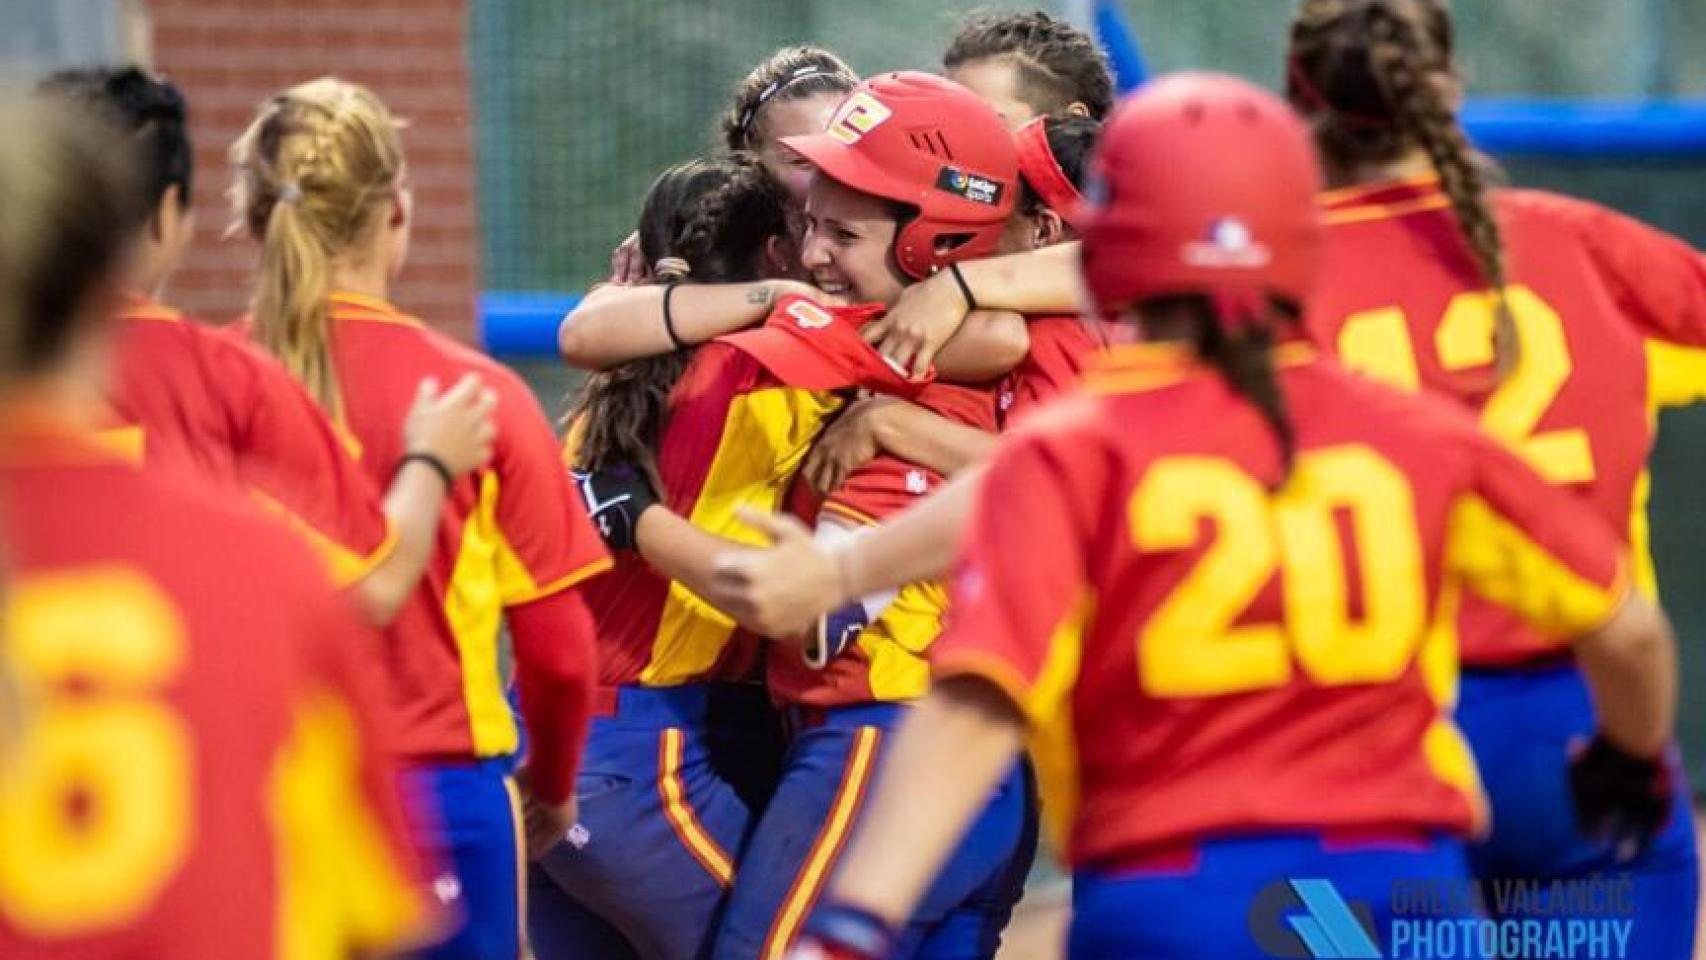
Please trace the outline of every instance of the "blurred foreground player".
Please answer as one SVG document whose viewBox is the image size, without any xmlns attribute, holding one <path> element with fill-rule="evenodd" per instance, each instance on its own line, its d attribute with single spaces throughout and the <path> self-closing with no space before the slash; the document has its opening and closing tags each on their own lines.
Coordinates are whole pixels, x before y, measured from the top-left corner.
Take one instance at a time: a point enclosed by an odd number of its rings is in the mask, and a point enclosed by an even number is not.
<svg viewBox="0 0 1706 960">
<path fill-rule="evenodd" d="M 956 620 L 932 653 L 940 682 L 902 730 L 868 814 L 801 956 L 878 957 L 1029 727 L 1057 746 L 1076 745 L 1076 764 L 1052 764 L 1081 802 L 1065 816 L 1067 858 L 1075 868 L 1073 958 L 1255 958 L 1272 952 L 1243 920 L 1263 888 L 1284 877 L 1330 879 L 1344 899 L 1369 903 L 1377 937 L 1389 916 L 1392 880 L 1467 877 L 1462 840 L 1485 821 L 1472 759 L 1446 713 L 1456 667 L 1447 632 L 1432 630 L 1462 583 L 1482 591 L 1574 644 L 1602 714 L 1576 800 L 1589 823 L 1644 822 L 1649 783 L 1606 776 L 1605 755 L 1657 757 L 1669 739 L 1675 700 L 1674 646 L 1662 615 L 1628 591 L 1617 539 L 1576 500 L 1553 489 L 1464 417 L 1348 374 L 1301 344 L 1296 322 L 1321 249 L 1314 197 L 1320 179 L 1306 132 L 1283 102 L 1240 80 L 1184 74 L 1152 84 L 1117 110 L 1097 160 L 1104 199 L 1085 228 L 1084 275 L 1097 306 L 1154 341 L 1114 351 L 1087 377 L 1085 394 L 1047 411 L 1000 450 L 984 482 L 955 596 Z"/>
<path fill-rule="evenodd" d="M 36 102 L 0 106 L 0 364 L 7 372 L 0 408 L 0 516 L 7 553 L 7 591 L 0 638 L 23 691 L 22 737 L 0 756 L 0 957 L 336 958 L 390 951 L 422 933 L 426 910 L 375 725 L 377 707 L 352 660 L 375 644 L 333 593 L 308 551 L 277 526 L 196 486 L 187 492 L 114 457 L 94 441 L 130 240 L 148 212 L 124 142 L 73 111 Z"/>
</svg>

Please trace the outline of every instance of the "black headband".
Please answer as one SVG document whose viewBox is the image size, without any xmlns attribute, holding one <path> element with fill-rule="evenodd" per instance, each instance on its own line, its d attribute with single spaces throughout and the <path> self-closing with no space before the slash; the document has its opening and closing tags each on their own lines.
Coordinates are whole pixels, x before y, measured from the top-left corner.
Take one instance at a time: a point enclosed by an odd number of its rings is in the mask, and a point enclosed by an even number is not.
<svg viewBox="0 0 1706 960">
<path fill-rule="evenodd" d="M 817 64 L 808 64 L 796 68 L 786 76 L 773 81 L 762 90 L 754 101 L 741 115 L 739 126 L 743 139 L 749 137 L 750 127 L 758 111 L 772 98 L 796 82 L 810 77 L 827 74 L 829 71 Z"/>
</svg>

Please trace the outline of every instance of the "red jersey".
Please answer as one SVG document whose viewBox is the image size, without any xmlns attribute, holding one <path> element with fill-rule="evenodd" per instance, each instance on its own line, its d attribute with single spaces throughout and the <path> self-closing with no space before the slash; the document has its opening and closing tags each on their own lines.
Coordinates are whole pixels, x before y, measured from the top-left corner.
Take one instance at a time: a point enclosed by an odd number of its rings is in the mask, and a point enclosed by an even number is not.
<svg viewBox="0 0 1706 960">
<path fill-rule="evenodd" d="M 1424 387 L 1477 411 L 1486 429 L 1510 444 L 1544 477 L 1579 494 L 1627 538 L 1633 549 L 1637 585 L 1650 592 L 1654 588 L 1646 527 L 1647 461 L 1659 407 L 1706 398 L 1706 260 L 1685 244 L 1608 210 L 1557 195 L 1508 189 L 1492 195 L 1507 254 L 1507 305 L 1518 326 L 1520 353 L 1517 365 L 1498 383 L 1493 369 L 1491 300 L 1447 200 L 1432 177 L 1329 192 L 1324 198 L 1327 233 L 1326 265 L 1307 319 L 1313 336 L 1350 366 L 1408 390 Z M 1460 623 L 1466 661 L 1497 665 L 1547 655 L 1555 647 L 1502 609 L 1474 597 L 1466 598 Z"/>
<path fill-rule="evenodd" d="M 391 551 L 395 537 L 373 485 L 313 399 L 280 364 L 244 342 L 189 321 L 168 307 L 135 300 L 121 317 L 110 404 L 122 426 L 106 433 L 155 469 L 185 471 L 220 486 L 244 491 L 288 520 L 329 561 L 334 579 L 342 585 L 360 579 Z"/>
<path fill-rule="evenodd" d="M 1074 865 L 1129 863 L 1212 835 L 1309 829 L 1471 831 L 1482 819 L 1474 761 L 1448 716 L 1457 663 L 1447 624 L 1460 582 L 1480 590 L 1565 636 L 1595 628 L 1614 612 L 1625 591 L 1617 539 L 1577 499 L 1551 487 L 1448 405 L 1391 392 L 1293 344 L 1281 350 L 1279 375 L 1298 441 L 1293 475 L 1280 487 L 1278 444 L 1259 412 L 1184 348 L 1167 344 L 1118 348 L 1086 376 L 1084 395 L 1061 403 L 1004 442 L 985 480 L 954 591 L 952 624 L 931 651 L 938 677 L 975 673 L 1000 687 L 1057 749 L 1039 759 L 1055 798 L 1077 798 L 1053 809 L 1069 828 L 1068 857 Z"/>
<path fill-rule="evenodd" d="M 900 391 L 908 387 L 857 334 L 855 326 L 870 314 L 858 308 L 828 309 L 792 296 L 778 303 L 763 328 L 699 346 L 674 391 L 656 452 L 666 505 L 701 529 L 738 542 L 762 543 L 762 536 L 736 519 L 736 507 L 775 511 L 810 446 L 830 416 L 845 402 L 830 389 L 849 385 Z M 587 586 L 586 597 L 598 623 L 602 684 L 670 686 L 744 673 L 752 651 L 731 619 L 679 583 L 662 576 L 636 554 L 617 555 L 614 571 Z M 575 462 L 575 439 L 572 435 L 564 459 Z M 804 381 L 812 387 L 789 386 Z"/>
<path fill-rule="evenodd" d="M 1076 386 L 1091 358 L 1107 345 L 1104 338 L 1083 319 L 1075 315 L 1051 315 L 1028 318 L 1030 346 L 1026 356 L 1002 383 L 998 400 L 1000 420 L 1003 429 L 1027 416 L 1036 409 Z"/>
<path fill-rule="evenodd" d="M 821 506 L 823 510 L 859 524 L 875 524 L 905 509 L 940 486 L 944 479 L 940 473 L 883 452 L 850 474 L 839 489 L 832 492 Z M 992 433 L 997 431 L 997 384 L 971 386 L 936 382 L 923 387 L 910 401 L 951 421 Z"/>
<path fill-rule="evenodd" d="M 503 609 L 553 595 L 608 567 L 610 561 L 576 491 L 558 462 L 557 440 L 537 400 L 522 380 L 506 367 L 431 330 L 383 301 L 347 293 L 331 296 L 332 356 L 348 428 L 359 442 L 361 462 L 374 482 L 387 485 L 403 452 L 400 427 L 423 378 L 433 377 L 445 388 L 472 372 L 498 393 L 494 458 L 485 468 L 457 480 L 443 508 L 435 544 L 423 579 L 388 630 L 387 656 L 404 756 L 419 760 L 448 760 L 505 755 L 516 750 L 519 738 L 500 670 L 499 639 Z"/>
<path fill-rule="evenodd" d="M 177 959 L 326 957 L 391 952 L 420 937 L 427 910 L 422 871 L 407 841 L 392 771 L 380 746 L 379 704 L 355 659 L 378 643 L 352 616 L 302 544 L 237 501 L 141 472 L 61 428 L 21 424 L 9 410 L 0 462 L 0 509 L 6 553 L 5 661 L 23 687 L 26 710 L 0 744 L 0 954 L 9 960 L 168 957 Z"/>
</svg>

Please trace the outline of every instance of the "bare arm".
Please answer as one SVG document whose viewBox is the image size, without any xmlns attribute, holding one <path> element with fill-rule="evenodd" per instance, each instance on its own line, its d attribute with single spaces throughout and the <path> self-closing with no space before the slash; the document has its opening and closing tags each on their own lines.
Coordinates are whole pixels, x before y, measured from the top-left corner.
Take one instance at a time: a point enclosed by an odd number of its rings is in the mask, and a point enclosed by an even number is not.
<svg viewBox="0 0 1706 960">
<path fill-rule="evenodd" d="M 655 285 L 634 287 L 608 285 L 592 291 L 565 317 L 559 329 L 559 349 L 567 364 L 584 369 L 602 370 L 639 358 L 667 354 L 676 348 L 664 326 L 663 307 L 667 287 Z M 790 293 L 809 295 L 816 291 L 795 281 L 776 280 L 733 284 L 680 284 L 669 303 L 676 333 L 687 344 L 696 344 L 761 322 L 778 298 Z"/>
<path fill-rule="evenodd" d="M 945 860 L 1013 762 L 1022 745 L 1026 725 L 1014 705 L 988 681 L 974 677 L 950 678 L 935 686 L 904 721 L 888 753 L 870 806 L 829 890 L 830 901 L 870 911 L 899 928 L 905 924 Z"/>
<path fill-rule="evenodd" d="M 1635 756 L 1657 758 L 1673 736 L 1677 698 L 1677 666 L 1674 633 L 1661 610 L 1632 594 L 1602 628 L 1577 639 L 1574 646 L 1580 667 L 1591 690 L 1603 734 L 1613 745 Z"/>
<path fill-rule="evenodd" d="M 932 495 L 866 535 L 841 542 L 830 552 L 815 542 L 807 529 L 791 517 L 743 512 L 743 520 L 767 533 L 774 541 L 768 549 L 723 550 L 716 558 L 710 592 L 702 595 L 750 629 L 767 636 L 783 636 L 804 630 L 816 617 L 864 595 L 946 575 L 958 555 L 984 469 L 976 467 L 956 477 Z"/>
<path fill-rule="evenodd" d="M 1083 301 L 1079 285 L 1078 243 L 1072 242 L 1021 253 L 959 263 L 960 272 L 977 305 L 984 310 L 1011 311 L 1021 314 L 1067 313 L 1077 311 Z M 907 288 L 880 324 L 879 350 L 892 359 L 920 372 L 928 368 L 933 359 L 941 367 L 937 354 L 965 321 L 971 305 L 952 276 L 944 271 Z"/>
<path fill-rule="evenodd" d="M 933 359 L 938 375 L 945 380 L 964 382 L 981 382 L 1003 376 L 1023 361 L 1030 348 L 1029 332 L 1024 317 L 1014 312 L 981 310 L 970 314 Z M 928 360 L 920 367 L 915 365 L 915 376 L 922 376 L 931 364 Z"/>
<path fill-rule="evenodd" d="M 716 606 L 714 576 L 716 558 L 727 550 L 745 548 L 743 544 L 715 535 L 695 526 L 685 518 L 663 506 L 653 506 L 642 514 L 636 527 L 636 546 L 642 557 L 663 575 L 684 585 L 695 594 Z"/>
<path fill-rule="evenodd" d="M 914 403 L 884 396 L 864 398 L 849 407 L 819 436 L 802 468 L 802 474 L 821 496 L 839 489 L 848 476 L 883 452 L 950 477 L 986 456 L 998 441 L 996 435 L 946 418 Z"/>
</svg>

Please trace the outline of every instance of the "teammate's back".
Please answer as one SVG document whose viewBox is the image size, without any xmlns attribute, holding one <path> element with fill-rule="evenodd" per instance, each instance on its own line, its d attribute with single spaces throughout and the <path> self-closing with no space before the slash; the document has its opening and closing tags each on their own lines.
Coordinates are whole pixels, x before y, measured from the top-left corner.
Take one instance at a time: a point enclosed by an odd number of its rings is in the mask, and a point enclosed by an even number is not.
<svg viewBox="0 0 1706 960">
<path fill-rule="evenodd" d="M 1036 531 L 1036 577 L 1045 582 L 1024 596 L 1062 598 L 1035 612 L 1016 596 L 1005 609 L 1018 633 L 1081 616 L 1082 644 L 1070 710 L 1084 787 L 1071 856 L 1077 863 L 1129 858 L 1208 835 L 1284 828 L 1468 832 L 1480 818 L 1473 763 L 1445 713 L 1455 669 L 1449 635 L 1436 629 L 1467 563 L 1457 555 L 1472 527 L 1492 547 L 1568 558 L 1555 574 L 1559 591 L 1608 611 L 1618 598 L 1618 572 L 1606 557 L 1577 550 L 1578 532 L 1544 525 L 1533 493 L 1544 490 L 1456 410 L 1375 385 L 1296 345 L 1279 351 L 1279 379 L 1295 430 L 1296 460 L 1285 481 L 1277 443 L 1258 411 L 1181 345 L 1118 350 L 1086 378 L 1086 394 L 1040 418 L 1006 460 L 1024 465 L 1004 489 L 1038 492 L 1025 522 Z M 1057 525 L 1089 549 L 1076 556 L 1048 549 Z M 938 669 L 956 670 L 951 650 Z"/>
<path fill-rule="evenodd" d="M 9 425 L 0 475 L 8 559 L 6 650 L 29 695 L 22 746 L 0 771 L 0 953 L 10 957 L 330 957 L 388 948 L 422 932 L 417 863 L 402 833 L 393 774 L 381 751 L 377 701 L 351 664 L 377 643 L 333 593 L 305 548 L 273 524 L 196 487 L 193 495 L 117 462 L 61 429 Z"/>
</svg>

